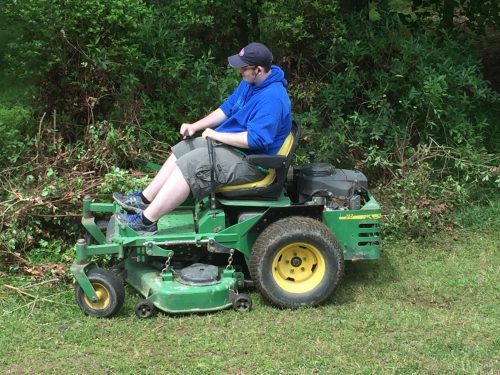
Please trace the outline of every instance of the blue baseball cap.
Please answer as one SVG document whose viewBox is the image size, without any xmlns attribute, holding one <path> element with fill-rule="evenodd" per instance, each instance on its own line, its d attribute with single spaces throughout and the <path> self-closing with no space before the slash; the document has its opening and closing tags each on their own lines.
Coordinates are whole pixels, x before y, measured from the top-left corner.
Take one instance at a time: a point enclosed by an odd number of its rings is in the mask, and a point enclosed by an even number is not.
<svg viewBox="0 0 500 375">
<path fill-rule="evenodd" d="M 251 65 L 267 67 L 271 67 L 273 57 L 271 52 L 265 45 L 261 43 L 257 43 L 253 42 L 242 48 L 239 53 L 228 57 L 228 62 L 230 66 L 237 68 L 242 68 Z"/>
</svg>

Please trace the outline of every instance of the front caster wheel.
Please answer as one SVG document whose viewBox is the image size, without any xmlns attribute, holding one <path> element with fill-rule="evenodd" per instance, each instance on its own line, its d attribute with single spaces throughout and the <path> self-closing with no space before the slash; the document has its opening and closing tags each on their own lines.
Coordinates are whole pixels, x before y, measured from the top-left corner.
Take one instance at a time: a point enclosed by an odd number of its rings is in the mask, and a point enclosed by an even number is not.
<svg viewBox="0 0 500 375">
<path fill-rule="evenodd" d="M 78 304 L 85 314 L 96 317 L 110 317 L 114 315 L 119 311 L 123 304 L 125 296 L 125 290 L 122 282 L 118 279 L 114 273 L 100 268 L 94 268 L 88 272 L 87 276 L 94 289 L 98 299 L 97 301 L 92 301 L 88 298 L 79 284 L 75 284 L 75 296 Z"/>
<path fill-rule="evenodd" d="M 235 294 L 231 297 L 233 309 L 236 311 L 241 312 L 247 312 L 251 310 L 252 306 L 252 300 L 250 296 L 250 295 L 242 293 L 238 294 Z"/>
<path fill-rule="evenodd" d="M 156 313 L 156 309 L 154 305 L 150 300 L 142 299 L 140 300 L 139 300 L 135 306 L 135 313 L 138 318 L 142 319 L 146 319 L 151 317 L 155 315 Z"/>
</svg>

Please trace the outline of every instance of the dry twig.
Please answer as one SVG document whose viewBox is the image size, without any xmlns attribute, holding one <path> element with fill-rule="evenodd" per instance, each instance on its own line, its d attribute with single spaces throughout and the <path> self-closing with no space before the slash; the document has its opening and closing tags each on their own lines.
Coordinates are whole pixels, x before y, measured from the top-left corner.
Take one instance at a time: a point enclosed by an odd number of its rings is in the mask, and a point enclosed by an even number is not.
<svg viewBox="0 0 500 375">
<path fill-rule="evenodd" d="M 2 287 L 8 288 L 6 289 L 12 290 L 21 295 L 27 296 L 33 298 L 33 299 L 37 299 L 38 297 L 26 292 L 19 288 L 6 284 Z"/>
</svg>

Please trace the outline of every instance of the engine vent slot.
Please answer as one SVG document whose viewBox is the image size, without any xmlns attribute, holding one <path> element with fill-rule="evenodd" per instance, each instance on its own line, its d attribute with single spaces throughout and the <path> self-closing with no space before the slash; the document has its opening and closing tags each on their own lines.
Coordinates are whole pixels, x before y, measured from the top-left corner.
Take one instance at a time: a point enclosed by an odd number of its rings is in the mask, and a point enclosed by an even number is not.
<svg viewBox="0 0 500 375">
<path fill-rule="evenodd" d="M 317 177 L 329 176 L 333 174 L 334 170 L 334 168 L 332 165 L 324 163 L 312 163 L 303 169 L 303 173 L 308 176 Z"/>
<path fill-rule="evenodd" d="M 359 228 L 363 228 L 361 229 L 368 228 L 377 228 L 379 227 L 378 223 L 360 223 L 359 226 Z"/>
<path fill-rule="evenodd" d="M 380 245 L 380 229 L 378 223 L 365 223 L 367 222 L 358 224 L 359 230 L 358 234 L 359 240 L 358 245 L 359 247 L 378 246 Z"/>
<path fill-rule="evenodd" d="M 368 241 L 366 242 L 358 242 L 358 246 L 362 247 L 369 246 L 379 246 L 380 244 L 380 242 L 378 241 Z"/>
</svg>

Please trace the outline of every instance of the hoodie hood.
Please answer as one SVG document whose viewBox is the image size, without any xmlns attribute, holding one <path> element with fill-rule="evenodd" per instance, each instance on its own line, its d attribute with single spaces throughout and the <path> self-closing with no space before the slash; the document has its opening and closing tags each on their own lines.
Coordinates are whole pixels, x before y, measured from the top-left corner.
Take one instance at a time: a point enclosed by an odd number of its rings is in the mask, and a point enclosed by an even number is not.
<svg viewBox="0 0 500 375">
<path fill-rule="evenodd" d="M 255 91 L 263 89 L 270 85 L 278 82 L 280 83 L 285 87 L 287 87 L 288 83 L 286 79 L 283 77 L 285 76 L 283 71 L 279 66 L 273 65 L 271 67 L 271 73 L 264 81 L 257 85 L 252 85 Z"/>
<path fill-rule="evenodd" d="M 275 154 L 280 148 L 291 129 L 291 103 L 286 91 L 287 81 L 284 77 L 284 72 L 280 67 L 273 65 L 270 73 L 264 81 L 256 85 L 242 79 L 234 92 L 221 104 L 220 108 L 228 118 L 215 131 L 232 133 L 247 132 L 247 138 L 248 148 L 243 151 L 248 154 L 258 153 L 263 154 Z"/>
</svg>

